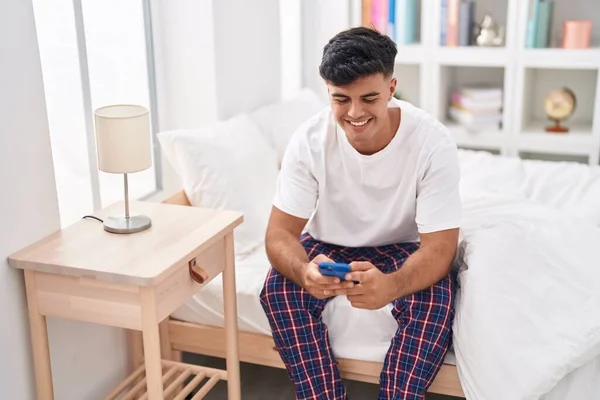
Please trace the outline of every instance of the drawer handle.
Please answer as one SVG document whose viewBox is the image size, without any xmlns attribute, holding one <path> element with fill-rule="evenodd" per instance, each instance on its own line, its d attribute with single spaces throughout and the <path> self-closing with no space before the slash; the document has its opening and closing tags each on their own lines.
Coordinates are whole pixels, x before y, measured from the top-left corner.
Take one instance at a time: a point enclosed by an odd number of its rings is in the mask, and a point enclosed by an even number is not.
<svg viewBox="0 0 600 400">
<path fill-rule="evenodd" d="M 200 284 L 204 284 L 209 278 L 208 273 L 203 269 L 199 266 L 198 266 L 196 262 L 196 258 L 191 259 L 188 264 L 189 266 L 189 271 L 190 275 L 194 281 Z"/>
</svg>

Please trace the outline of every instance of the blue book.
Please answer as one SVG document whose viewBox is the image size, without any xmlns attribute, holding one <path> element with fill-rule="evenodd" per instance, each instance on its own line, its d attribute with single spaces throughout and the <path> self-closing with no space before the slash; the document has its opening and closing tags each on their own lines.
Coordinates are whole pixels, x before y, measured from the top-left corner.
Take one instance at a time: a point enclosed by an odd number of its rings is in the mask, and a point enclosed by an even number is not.
<svg viewBox="0 0 600 400">
<path fill-rule="evenodd" d="M 399 45 L 403 45 L 407 44 L 406 37 L 406 32 L 405 25 L 407 9 L 407 0 L 395 0 L 395 42 Z"/>
<path fill-rule="evenodd" d="M 388 22 L 388 35 L 391 39 L 395 41 L 396 39 L 395 18 L 396 17 L 395 10 L 395 0 L 389 0 Z"/>
<path fill-rule="evenodd" d="M 526 48 L 535 48 L 537 40 L 537 30 L 538 14 L 539 4 L 540 0 L 529 0 L 529 10 L 528 19 L 527 23 Z"/>
<path fill-rule="evenodd" d="M 405 25 L 406 30 L 405 39 L 405 44 L 411 44 L 416 42 L 416 38 L 418 22 L 418 15 L 417 0 L 407 0 L 406 4 Z"/>
<path fill-rule="evenodd" d="M 471 1 L 467 2 L 465 1 L 460 2 L 459 15 L 458 44 L 460 46 L 467 46 L 471 45 L 472 29 L 474 21 L 474 13 L 475 3 Z"/>
<path fill-rule="evenodd" d="M 446 46 L 447 26 L 447 1 L 449 0 L 441 0 L 441 7 L 440 28 L 440 45 L 442 46 Z"/>
<path fill-rule="evenodd" d="M 551 28 L 553 20 L 554 2 L 553 0 L 546 0 L 540 2 L 538 6 L 538 15 L 536 35 L 536 39 L 535 48 L 547 48 L 550 42 L 550 38 Z"/>
</svg>

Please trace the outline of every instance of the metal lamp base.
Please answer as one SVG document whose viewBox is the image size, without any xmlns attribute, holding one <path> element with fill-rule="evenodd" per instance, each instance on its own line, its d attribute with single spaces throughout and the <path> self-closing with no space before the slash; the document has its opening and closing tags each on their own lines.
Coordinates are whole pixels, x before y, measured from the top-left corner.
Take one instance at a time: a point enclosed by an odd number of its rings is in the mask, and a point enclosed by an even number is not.
<svg viewBox="0 0 600 400">
<path fill-rule="evenodd" d="M 136 233 L 148 229 L 151 225 L 151 219 L 144 215 L 136 215 L 128 218 L 124 217 L 109 217 L 104 220 L 104 230 L 112 233 L 123 234 L 127 234 Z"/>
</svg>

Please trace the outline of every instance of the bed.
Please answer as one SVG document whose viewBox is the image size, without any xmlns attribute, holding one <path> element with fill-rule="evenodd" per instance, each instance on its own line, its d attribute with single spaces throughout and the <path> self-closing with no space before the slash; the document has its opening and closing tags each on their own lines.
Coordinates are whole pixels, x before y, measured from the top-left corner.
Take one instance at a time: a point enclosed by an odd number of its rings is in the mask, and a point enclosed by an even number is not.
<svg viewBox="0 0 600 400">
<path fill-rule="evenodd" d="M 328 325 L 334 353 L 342 356 L 337 358 L 342 377 L 365 382 L 378 383 L 384 356 L 395 329 L 395 320 L 388 317 L 390 310 L 385 308 L 375 313 L 365 312 L 351 307 L 344 297 L 337 297 L 331 301 L 324 312 L 323 319 Z M 168 344 L 173 358 L 179 358 L 182 351 L 224 358 L 225 354 L 223 307 L 220 276 L 212 281 L 190 301 L 174 313 L 162 326 L 163 344 Z M 264 249 L 258 247 L 253 253 L 236 263 L 240 360 L 246 362 L 280 368 L 284 366 L 275 348 L 267 321 L 258 299 L 269 265 Z M 430 388 L 429 392 L 463 397 L 453 354 L 449 353 L 444 364 Z M 164 201 L 168 204 L 190 206 L 185 192 L 180 191 Z M 375 329 L 364 329 L 368 325 Z M 332 318 L 333 313 L 338 317 Z M 141 357 L 140 353 L 134 357 Z"/>
<path fill-rule="evenodd" d="M 597 249 L 600 244 L 600 168 L 574 163 L 548 162 L 496 156 L 486 152 L 460 150 L 461 192 L 464 209 L 459 249 L 455 265 L 459 285 L 453 327 L 453 348 L 430 388 L 430 392 L 478 400 L 533 399 L 551 400 L 600 398 L 600 259 Z M 274 348 L 266 320 L 259 305 L 258 294 L 269 266 L 264 253 L 264 235 L 280 161 L 290 135 L 305 118 L 319 107 L 309 93 L 303 93 L 299 99 L 234 117 L 201 129 L 163 132 L 158 136 L 165 156 L 182 179 L 182 190 L 164 201 L 173 205 L 236 209 L 243 212 L 246 220 L 235 232 L 241 361 L 282 368 L 283 364 Z M 397 327 L 386 308 L 372 313 L 351 308 L 342 296 L 329 302 L 323 317 L 328 325 L 333 349 L 343 377 L 377 384 L 385 349 Z M 216 278 L 160 326 L 165 356 L 177 358 L 182 351 L 220 357 L 225 355 L 220 284 Z M 133 357 L 142 357 L 138 346 Z"/>
</svg>

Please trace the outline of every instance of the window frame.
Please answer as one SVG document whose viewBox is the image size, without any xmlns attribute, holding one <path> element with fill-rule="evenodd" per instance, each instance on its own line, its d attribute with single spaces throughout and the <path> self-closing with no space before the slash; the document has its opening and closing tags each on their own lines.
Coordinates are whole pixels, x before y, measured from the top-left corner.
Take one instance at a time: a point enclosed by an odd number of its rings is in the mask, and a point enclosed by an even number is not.
<svg viewBox="0 0 600 400">
<path fill-rule="evenodd" d="M 82 0 L 73 0 L 73 5 L 79 65 L 81 80 L 85 127 L 91 185 L 93 209 L 96 211 L 102 208 L 98 167 L 96 143 L 93 118 L 93 111 L 91 103 L 91 94 L 86 39 L 82 4 Z M 159 129 L 158 106 L 156 82 L 156 71 L 153 36 L 151 0 L 141 0 L 143 10 L 144 26 L 145 48 L 147 64 L 150 115 L 151 119 L 151 134 L 155 180 L 155 190 L 141 197 L 140 200 L 147 200 L 163 190 L 163 181 L 161 151 L 157 136 Z"/>
</svg>

